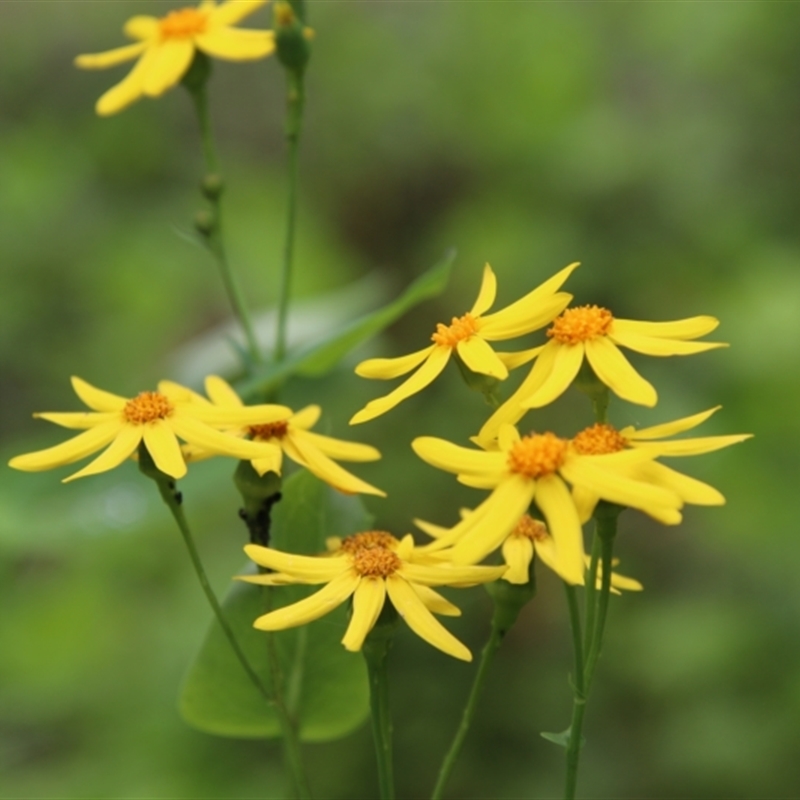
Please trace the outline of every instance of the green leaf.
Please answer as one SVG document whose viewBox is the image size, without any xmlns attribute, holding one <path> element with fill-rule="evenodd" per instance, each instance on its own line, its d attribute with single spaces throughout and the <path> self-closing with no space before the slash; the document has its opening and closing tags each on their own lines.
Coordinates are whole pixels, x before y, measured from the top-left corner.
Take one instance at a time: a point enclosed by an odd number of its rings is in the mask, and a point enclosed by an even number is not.
<svg viewBox="0 0 800 800">
<path fill-rule="evenodd" d="M 446 287 L 456 253 L 454 249 L 449 249 L 440 262 L 413 281 L 399 297 L 384 307 L 361 317 L 320 341 L 292 354 L 279 364 L 271 364 L 265 369 L 237 387 L 241 396 L 247 400 L 270 391 L 292 375 L 317 377 L 333 369 L 345 355 L 389 326 L 416 305 L 425 300 L 439 295 Z"/>
<path fill-rule="evenodd" d="M 559 733 L 542 732 L 540 735 L 545 739 L 555 744 L 565 748 L 569 747 L 570 733 L 570 727 L 564 731 Z"/>
<path fill-rule="evenodd" d="M 346 604 L 309 625 L 272 634 L 253 629 L 252 622 L 264 613 L 270 601 L 274 609 L 292 603 L 316 591 L 320 587 L 292 586 L 267 588 L 236 582 L 223 601 L 224 614 L 252 665 L 268 689 L 272 686 L 269 671 L 268 646 L 271 637 L 278 654 L 285 702 L 298 722 L 300 738 L 305 741 L 324 741 L 340 738 L 361 724 L 369 712 L 369 694 L 365 664 L 360 654 L 347 652 L 341 644 L 348 617 Z M 185 678 L 179 701 L 180 713 L 189 724 L 210 734 L 243 738 L 269 738 L 281 736 L 278 719 L 270 705 L 248 679 L 218 624 L 214 622 Z M 275 548 L 305 554 L 324 552 L 326 537 L 346 535 L 371 528 L 371 518 L 358 498 L 337 493 L 306 471 L 299 471 L 284 482 L 283 497 L 273 510 L 272 537 Z"/>
</svg>

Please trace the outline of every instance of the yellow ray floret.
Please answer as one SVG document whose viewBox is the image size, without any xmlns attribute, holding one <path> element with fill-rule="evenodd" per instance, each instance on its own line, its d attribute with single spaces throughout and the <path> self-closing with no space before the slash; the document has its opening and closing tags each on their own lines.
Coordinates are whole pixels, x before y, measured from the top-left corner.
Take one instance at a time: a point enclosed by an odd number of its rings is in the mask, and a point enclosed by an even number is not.
<svg viewBox="0 0 800 800">
<path fill-rule="evenodd" d="M 585 358 L 600 381 L 621 398 L 630 402 L 651 407 L 657 403 L 657 391 L 630 364 L 619 348 L 623 347 L 651 356 L 689 355 L 727 346 L 723 343 L 691 341 L 712 332 L 719 324 L 715 317 L 701 316 L 670 322 L 642 322 L 615 318 L 607 309 L 596 306 L 569 308 L 561 314 L 547 331 L 549 342 L 541 349 L 529 374 L 517 390 L 489 419 L 476 438 L 482 446 L 489 446 L 502 424 L 516 424 L 530 408 L 539 408 L 552 402 L 568 388 L 578 374 Z"/>
<path fill-rule="evenodd" d="M 204 0 L 199 6 L 174 10 L 160 18 L 142 15 L 132 17 L 124 26 L 124 34 L 136 42 L 104 53 L 80 55 L 75 60 L 76 66 L 85 69 L 104 69 L 139 58 L 132 70 L 125 78 L 102 95 L 96 105 L 96 112 L 103 117 L 117 113 L 144 96 L 157 97 L 178 84 L 188 70 L 197 51 L 213 57 L 235 61 L 260 59 L 271 54 L 275 48 L 274 32 L 270 31 L 248 30 L 232 27 L 265 4 L 269 0 L 229 0 L 218 5 L 214 0 Z"/>
<path fill-rule="evenodd" d="M 453 318 L 450 325 L 440 323 L 431 337 L 432 345 L 414 353 L 396 358 L 367 360 L 356 366 L 356 373 L 362 377 L 373 379 L 392 379 L 416 371 L 391 393 L 370 402 L 350 419 L 350 424 L 359 424 L 384 414 L 404 400 L 428 386 L 443 370 L 455 352 L 469 370 L 501 380 L 507 378 L 509 370 L 528 362 L 538 354 L 539 348 L 518 353 L 496 353 L 488 343 L 515 338 L 547 326 L 568 304 L 573 296 L 558 290 L 579 264 L 575 263 L 567 267 L 516 302 L 492 314 L 486 314 L 496 297 L 496 277 L 489 264 L 485 265 L 481 287 L 473 307 L 463 316 Z"/>
<path fill-rule="evenodd" d="M 400 541 L 385 531 L 368 531 L 341 539 L 335 552 L 321 556 L 299 556 L 255 545 L 245 546 L 245 552 L 256 564 L 278 572 L 261 575 L 240 576 L 240 580 L 267 585 L 304 584 L 325 584 L 322 589 L 302 600 L 259 617 L 253 627 L 269 631 L 280 630 L 305 624 L 322 617 L 352 596 L 352 615 L 342 641 L 347 650 L 358 651 L 380 615 L 387 598 L 413 631 L 430 644 L 448 654 L 468 662 L 472 657 L 470 651 L 437 621 L 433 614 L 457 615 L 459 610 L 430 587 L 447 585 L 456 586 L 489 582 L 500 578 L 507 567 L 460 566 L 443 561 L 432 564 L 416 563 L 413 540 L 410 534 Z"/>
<path fill-rule="evenodd" d="M 284 454 L 333 487 L 346 493 L 363 493 L 385 496 L 383 491 L 367 483 L 341 467 L 336 461 L 365 462 L 381 459 L 381 454 L 377 449 L 368 445 L 341 440 L 310 431 L 321 416 L 321 407 L 312 404 L 296 413 L 285 407 L 287 413 L 282 418 L 266 417 L 262 421 L 252 417 L 246 425 L 230 426 L 228 433 L 262 444 L 261 456 L 250 459 L 254 469 L 261 475 L 271 471 L 281 474 Z M 222 414 L 248 409 L 230 385 L 217 376 L 209 376 L 204 383 L 209 400 L 193 393 L 192 400 L 199 406 L 218 411 Z M 201 446 L 186 446 L 183 452 L 188 461 L 198 460 L 213 454 Z"/>
<path fill-rule="evenodd" d="M 677 439 L 664 438 L 693 429 L 706 420 L 721 407 L 717 406 L 707 411 L 667 423 L 637 431 L 632 425 L 618 431 L 609 424 L 596 424 L 586 429 L 572 439 L 572 448 L 583 454 L 606 454 L 629 450 L 642 449 L 657 457 L 672 457 L 705 454 L 750 439 L 752 434 L 724 435 Z M 654 460 L 627 463 L 620 467 L 620 472 L 629 478 L 672 491 L 679 496 L 684 503 L 696 505 L 721 505 L 725 503 L 723 495 L 712 486 L 674 470 Z M 582 522 L 590 518 L 600 498 L 589 486 L 574 485 L 573 497 Z"/>
<path fill-rule="evenodd" d="M 675 524 L 680 521 L 681 497 L 671 489 L 652 485 L 623 474 L 628 464 L 652 461 L 654 454 L 646 447 L 599 455 L 580 454 L 569 442 L 550 433 L 534 434 L 522 437 L 512 425 L 501 428 L 496 450 L 488 452 L 464 448 L 434 437 L 419 437 L 412 442 L 412 447 L 421 458 L 433 466 L 456 474 L 461 482 L 474 487 L 493 490 L 489 497 L 446 535 L 426 547 L 434 550 L 453 545 L 453 560 L 462 563 L 475 563 L 501 545 L 533 503 L 539 508 L 552 535 L 560 574 L 570 583 L 579 584 L 583 581 L 584 551 L 579 514 L 565 482 L 585 488 L 610 502 L 639 509 L 663 521 Z"/>
<path fill-rule="evenodd" d="M 8 463 L 11 467 L 25 471 L 43 471 L 75 462 L 103 450 L 90 464 L 67 478 L 64 482 L 113 469 L 132 456 L 143 441 L 158 470 L 176 479 L 183 477 L 188 469 L 178 439 L 193 447 L 202 448 L 209 455 L 225 455 L 241 459 L 264 458 L 270 455 L 271 449 L 268 444 L 240 439 L 220 429 L 255 423 L 262 420 L 277 421 L 292 413 L 290 408 L 278 405 L 269 405 L 224 409 L 192 401 L 188 389 L 162 381 L 157 392 L 145 391 L 130 400 L 101 390 L 74 376 L 71 383 L 77 395 L 90 408 L 92 412 L 39 413 L 35 416 L 67 428 L 83 430 L 80 434 L 65 442 L 44 450 L 15 457 Z"/>
</svg>

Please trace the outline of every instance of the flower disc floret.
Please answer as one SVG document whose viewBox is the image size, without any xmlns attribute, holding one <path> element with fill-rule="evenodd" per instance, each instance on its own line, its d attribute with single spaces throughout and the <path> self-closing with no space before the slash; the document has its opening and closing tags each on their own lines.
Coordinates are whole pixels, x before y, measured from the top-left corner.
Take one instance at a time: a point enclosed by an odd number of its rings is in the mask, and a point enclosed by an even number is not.
<svg viewBox="0 0 800 800">
<path fill-rule="evenodd" d="M 252 439 L 257 440 L 266 441 L 272 439 L 283 439 L 286 435 L 288 431 L 288 421 L 277 421 L 279 422 L 248 426 L 248 433 Z"/>
<path fill-rule="evenodd" d="M 159 32 L 164 39 L 173 38 L 183 38 L 203 33 L 206 27 L 208 15 L 194 8 L 184 8 L 169 12 L 165 17 L 159 20 Z"/>
<path fill-rule="evenodd" d="M 545 540 L 550 536 L 544 523 L 535 519 L 526 513 L 520 520 L 512 531 L 510 535 L 516 537 L 529 539 L 534 542 Z"/>
<path fill-rule="evenodd" d="M 377 548 L 392 549 L 396 548 L 399 543 L 397 539 L 392 535 L 383 531 L 366 531 L 343 538 L 338 548 L 345 552 L 353 554 L 363 550 L 368 550 Z"/>
<path fill-rule="evenodd" d="M 438 323 L 436 332 L 432 334 L 431 339 L 435 344 L 453 348 L 457 347 L 458 343 L 468 339 L 479 331 L 479 319 L 468 313 L 460 317 L 453 317 L 450 326 Z"/>
<path fill-rule="evenodd" d="M 546 332 L 547 338 L 552 338 L 563 344 L 571 345 L 607 335 L 613 321 L 613 317 L 610 311 L 596 305 L 587 305 L 566 310 L 554 320 L 552 325 Z"/>
<path fill-rule="evenodd" d="M 371 547 L 358 550 L 353 556 L 353 566 L 357 573 L 363 577 L 387 577 L 395 573 L 402 566 L 402 562 L 396 553 L 383 547 Z"/>
<path fill-rule="evenodd" d="M 144 424 L 169 417 L 174 411 L 174 406 L 165 395 L 159 392 L 145 391 L 128 401 L 123 408 L 123 415 L 126 421 L 135 424 Z"/>
<path fill-rule="evenodd" d="M 628 447 L 627 440 L 611 425 L 604 423 L 597 423 L 580 432 L 572 439 L 571 443 L 576 452 L 587 455 L 600 455 L 620 452 Z"/>
<path fill-rule="evenodd" d="M 568 442 L 548 432 L 543 434 L 531 434 L 522 438 L 513 445 L 508 455 L 508 467 L 511 472 L 521 474 L 534 479 L 557 472 L 564 463 Z"/>
</svg>

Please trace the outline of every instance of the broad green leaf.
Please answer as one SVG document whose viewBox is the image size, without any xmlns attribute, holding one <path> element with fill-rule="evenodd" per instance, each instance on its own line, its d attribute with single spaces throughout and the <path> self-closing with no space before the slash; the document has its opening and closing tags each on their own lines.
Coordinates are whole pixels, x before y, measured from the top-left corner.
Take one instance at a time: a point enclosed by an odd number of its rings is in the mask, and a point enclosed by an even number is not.
<svg viewBox="0 0 800 800">
<path fill-rule="evenodd" d="M 268 647 L 271 640 L 277 651 L 285 701 L 298 722 L 300 738 L 306 741 L 325 741 L 341 737 L 357 727 L 367 717 L 369 697 L 366 670 L 362 656 L 346 651 L 340 643 L 348 621 L 346 604 L 309 625 L 272 634 L 253 629 L 252 622 L 266 611 L 269 603 L 275 608 L 292 603 L 316 591 L 319 587 L 297 586 L 267 588 L 236 582 L 223 602 L 224 614 L 255 671 L 270 690 Z M 244 738 L 268 738 L 280 736 L 278 720 L 269 703 L 251 683 L 216 621 L 210 628 L 195 660 L 188 670 L 178 704 L 183 718 L 191 725 L 211 734 Z M 282 499 L 273 509 L 272 543 L 276 548 L 306 554 L 322 553 L 328 536 L 343 536 L 370 528 L 371 519 L 358 498 L 341 495 L 304 470 L 285 481 Z"/>
<path fill-rule="evenodd" d="M 328 336 L 324 340 L 311 345 L 291 355 L 279 364 L 271 364 L 262 372 L 249 379 L 237 388 L 244 399 L 248 399 L 272 390 L 292 375 L 311 377 L 319 376 L 333 369 L 345 355 L 389 326 L 416 305 L 441 293 L 446 287 L 456 253 L 452 248 L 444 256 L 440 262 L 413 281 L 399 297 L 384 307 L 361 317 Z"/>
</svg>

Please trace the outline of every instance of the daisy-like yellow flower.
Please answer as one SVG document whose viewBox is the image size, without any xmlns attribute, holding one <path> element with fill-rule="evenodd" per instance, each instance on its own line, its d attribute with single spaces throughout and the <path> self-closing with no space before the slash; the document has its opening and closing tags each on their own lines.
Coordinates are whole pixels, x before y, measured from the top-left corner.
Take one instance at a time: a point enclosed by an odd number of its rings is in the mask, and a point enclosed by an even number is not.
<svg viewBox="0 0 800 800">
<path fill-rule="evenodd" d="M 667 457 L 697 455 L 714 451 L 751 438 L 751 434 L 726 435 L 678 439 L 664 438 L 693 429 L 706 420 L 721 407 L 717 406 L 701 413 L 637 431 L 632 425 L 618 431 L 609 424 L 595 424 L 575 436 L 570 444 L 574 450 L 585 455 L 612 454 L 630 449 L 643 448 L 658 457 Z M 627 477 L 669 490 L 677 494 L 684 503 L 708 506 L 725 504 L 725 499 L 722 494 L 710 485 L 676 471 L 654 460 L 623 464 L 619 471 Z M 600 497 L 590 487 L 575 485 L 573 489 L 573 497 L 582 522 L 590 518 Z"/>
<path fill-rule="evenodd" d="M 249 460 L 260 476 L 270 471 L 281 475 L 283 454 L 336 489 L 348 493 L 365 493 L 386 497 L 385 492 L 369 484 L 342 468 L 336 461 L 365 462 L 381 459 L 381 454 L 377 449 L 368 445 L 335 439 L 310 431 L 321 415 L 321 407 L 310 405 L 296 413 L 284 406 L 286 414 L 278 418 L 269 413 L 261 420 L 251 414 L 246 424 L 229 428 L 227 432 L 242 437 L 248 437 L 261 445 L 260 455 Z M 191 392 L 191 401 L 200 404 L 206 404 L 213 408 L 236 411 L 247 408 L 230 385 L 218 376 L 208 376 L 205 381 L 205 388 L 211 403 L 200 395 Z M 213 454 L 190 444 L 184 447 L 184 453 L 188 461 L 201 459 Z"/>
<path fill-rule="evenodd" d="M 390 534 L 382 531 L 370 531 L 346 537 L 337 552 L 322 556 L 301 556 L 255 545 L 245 546 L 245 552 L 256 564 L 278 572 L 264 575 L 241 576 L 242 580 L 257 584 L 282 585 L 289 583 L 326 584 L 321 590 L 302 600 L 259 617 L 253 627 L 270 632 L 306 624 L 323 616 L 353 596 L 352 616 L 342 641 L 347 650 L 358 651 L 379 617 L 387 597 L 397 611 L 415 633 L 435 647 L 452 656 L 467 661 L 473 659 L 470 651 L 435 619 L 433 613 L 456 616 L 460 611 L 431 587 L 485 583 L 498 579 L 506 567 L 457 566 L 448 562 L 434 565 L 415 563 L 413 538 L 409 534 L 400 541 Z"/>
<path fill-rule="evenodd" d="M 546 332 L 550 341 L 541 349 L 529 374 L 517 390 L 486 422 L 477 438 L 483 446 L 497 435 L 500 425 L 517 423 L 530 408 L 538 408 L 549 404 L 565 392 L 577 375 L 585 358 L 601 382 L 622 399 L 637 404 L 652 407 L 658 402 L 656 389 L 634 369 L 619 349 L 623 347 L 651 356 L 688 355 L 728 346 L 724 343 L 700 342 L 692 341 L 716 329 L 719 320 L 709 316 L 700 316 L 672 322 L 644 322 L 614 318 L 609 310 L 594 305 L 566 309 Z"/>
<path fill-rule="evenodd" d="M 485 264 L 482 282 L 477 299 L 470 311 L 460 317 L 453 317 L 450 326 L 440 323 L 431 337 L 432 345 L 414 353 L 397 358 L 365 360 L 356 367 L 356 373 L 362 377 L 373 379 L 393 379 L 417 370 L 392 392 L 369 403 L 350 420 L 350 424 L 358 424 L 380 416 L 428 385 L 441 373 L 455 351 L 469 370 L 501 380 L 508 378 L 508 371 L 531 360 L 541 348 L 515 353 L 497 353 L 488 342 L 512 339 L 542 328 L 554 319 L 570 302 L 572 295 L 558 291 L 578 264 L 574 263 L 567 267 L 516 302 L 492 314 L 486 314 L 496 298 L 496 277 L 489 264 Z"/>
<path fill-rule="evenodd" d="M 210 405 L 204 406 L 187 400 L 185 388 L 165 381 L 160 383 L 157 391 L 145 391 L 130 400 L 98 389 L 76 377 L 72 377 L 72 386 L 78 396 L 92 412 L 38 413 L 33 415 L 67 428 L 85 431 L 70 440 L 50 448 L 12 458 L 8 466 L 24 471 L 43 471 L 78 461 L 100 450 L 104 451 L 86 467 L 66 478 L 64 482 L 110 470 L 118 466 L 137 451 L 140 441 L 144 443 L 159 471 L 176 479 L 183 477 L 187 469 L 178 438 L 211 454 L 246 459 L 269 455 L 271 449 L 261 443 L 242 440 L 217 428 L 283 418 L 292 411 L 285 406 L 265 405 L 234 409 L 221 409 Z"/>
<path fill-rule="evenodd" d="M 275 48 L 274 32 L 270 31 L 248 30 L 231 27 L 265 4 L 269 0 L 229 0 L 218 5 L 214 0 L 204 0 L 199 6 L 174 10 L 161 18 L 143 15 L 133 16 L 124 26 L 124 34 L 136 43 L 101 53 L 80 55 L 75 60 L 76 66 L 86 69 L 104 69 L 139 58 L 134 67 L 124 79 L 101 96 L 96 105 L 96 112 L 103 117 L 117 113 L 144 96 L 158 97 L 179 83 L 189 68 L 197 50 L 213 57 L 234 61 L 256 60 L 270 55 Z"/>
<path fill-rule="evenodd" d="M 507 570 L 501 579 L 513 584 L 523 585 L 528 583 L 530 566 L 535 555 L 550 569 L 563 578 L 554 541 L 543 522 L 525 513 L 503 542 L 501 550 Z M 642 584 L 634 579 L 612 572 L 611 581 L 611 593 L 620 594 L 621 590 L 642 591 Z M 449 534 L 449 529 L 420 520 L 414 520 L 416 526 L 435 539 L 441 538 Z M 602 564 L 598 562 L 598 570 L 596 583 L 598 590 L 602 585 Z M 584 554 L 585 567 L 589 567 L 590 557 Z M 472 512 L 466 510 L 462 510 L 462 519 Z M 613 566 L 618 565 L 619 559 L 613 559 Z"/>
<path fill-rule="evenodd" d="M 492 494 L 465 519 L 427 548 L 435 549 L 453 545 L 453 560 L 459 563 L 475 563 L 501 545 L 534 501 L 542 514 L 552 535 L 560 573 L 569 583 L 579 584 L 583 582 L 584 552 L 580 517 L 565 481 L 588 489 L 607 501 L 640 509 L 666 522 L 677 524 L 680 520 L 681 499 L 674 491 L 639 481 L 621 474 L 620 468 L 631 463 L 650 460 L 655 456 L 645 447 L 602 455 L 585 455 L 576 451 L 567 439 L 562 439 L 549 432 L 521 437 L 514 426 L 506 425 L 501 428 L 496 451 L 481 451 L 461 447 L 435 437 L 420 437 L 411 442 L 415 452 L 429 464 L 456 474 L 460 482 L 473 487 L 492 490 Z"/>
</svg>

